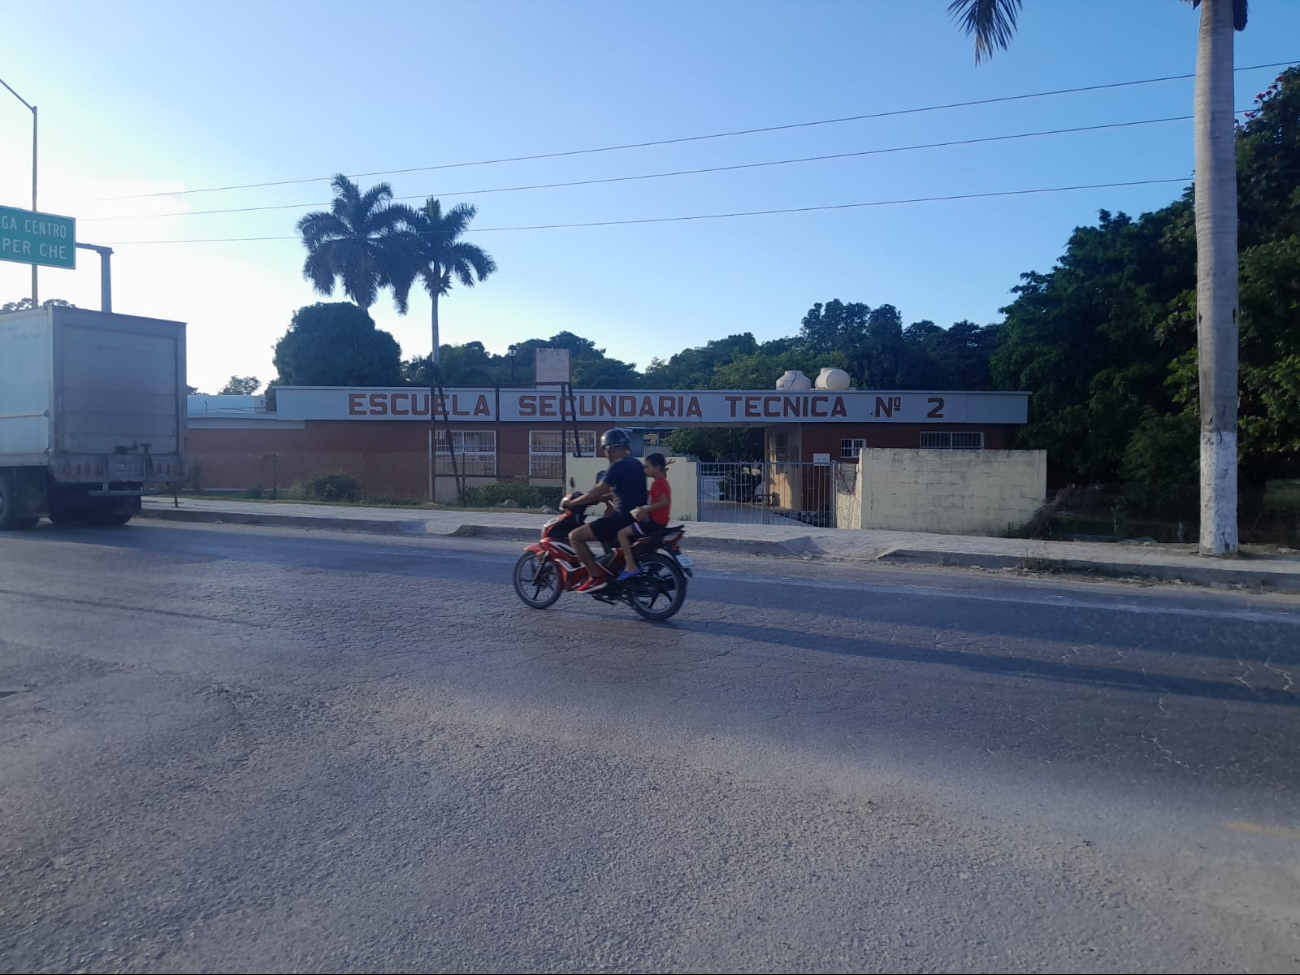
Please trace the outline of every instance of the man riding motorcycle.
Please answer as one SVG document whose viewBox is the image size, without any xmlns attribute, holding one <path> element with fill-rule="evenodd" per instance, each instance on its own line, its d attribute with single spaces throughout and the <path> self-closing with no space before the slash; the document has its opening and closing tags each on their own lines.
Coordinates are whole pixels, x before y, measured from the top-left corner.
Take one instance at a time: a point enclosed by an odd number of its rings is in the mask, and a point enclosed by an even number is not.
<svg viewBox="0 0 1300 975">
<path fill-rule="evenodd" d="M 577 591 L 595 593 L 608 585 L 606 570 L 599 566 L 592 555 L 589 544 L 593 540 L 598 540 L 610 547 L 617 547 L 619 531 L 633 523 L 631 511 L 646 504 L 648 498 L 645 471 L 640 461 L 631 456 L 631 437 L 625 429 L 613 428 L 602 434 L 601 447 L 611 463 L 603 478 L 592 490 L 576 498 L 562 500 L 561 508 L 586 506 L 604 501 L 613 509 L 603 517 L 574 529 L 569 536 L 569 543 L 588 571 L 590 577 Z"/>
</svg>

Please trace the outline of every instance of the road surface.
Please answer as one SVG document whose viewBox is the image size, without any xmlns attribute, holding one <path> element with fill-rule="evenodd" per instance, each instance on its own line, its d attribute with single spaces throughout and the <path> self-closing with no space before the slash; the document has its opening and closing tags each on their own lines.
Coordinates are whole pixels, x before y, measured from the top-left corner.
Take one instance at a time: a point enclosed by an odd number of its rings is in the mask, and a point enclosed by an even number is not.
<svg viewBox="0 0 1300 975">
<path fill-rule="evenodd" d="M 666 626 L 572 595 L 542 613 L 521 606 L 507 581 L 518 545 L 211 526 L 134 525 L 121 530 L 49 527 L 0 539 L 0 972 L 1296 972 L 1300 954 L 1300 602 L 1279 597 L 983 573 L 703 556 L 684 611 Z"/>
</svg>

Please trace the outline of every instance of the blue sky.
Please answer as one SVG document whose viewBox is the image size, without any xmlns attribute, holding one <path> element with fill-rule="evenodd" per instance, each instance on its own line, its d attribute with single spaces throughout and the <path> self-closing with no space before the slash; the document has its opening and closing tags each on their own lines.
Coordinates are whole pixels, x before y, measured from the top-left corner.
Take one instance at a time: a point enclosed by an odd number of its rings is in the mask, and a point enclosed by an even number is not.
<svg viewBox="0 0 1300 975">
<path fill-rule="evenodd" d="M 317 299 L 301 277 L 302 248 L 295 240 L 209 244 L 145 244 L 132 241 L 291 235 L 300 209 L 195 216 L 196 210 L 328 202 L 325 181 L 206 194 L 183 192 L 213 186 L 400 169 L 662 139 L 1192 72 L 1198 14 L 1179 0 L 1027 0 L 1015 44 L 977 68 L 971 42 L 948 21 L 945 0 L 777 2 L 375 2 L 181 3 L 10 2 L 3 4 L 0 76 L 41 109 L 40 209 L 79 217 L 78 239 L 115 245 L 115 310 L 188 321 L 191 382 L 211 391 L 233 373 L 272 377 L 271 350 L 295 307 Z M 796 207 L 1191 176 L 1191 121 L 704 175 L 461 197 L 462 191 L 726 165 L 1191 114 L 1193 86 L 1185 81 L 594 155 L 383 176 L 399 194 L 470 200 L 480 208 L 473 239 L 494 254 L 500 272 L 473 291 L 456 290 L 442 305 L 443 342 L 482 341 L 495 352 L 525 338 L 572 329 L 637 364 L 741 330 L 765 339 L 791 334 L 811 304 L 836 298 L 899 306 L 906 320 L 995 322 L 1021 272 L 1051 268 L 1073 226 L 1093 221 L 1099 207 L 1136 213 L 1160 207 L 1179 194 L 1179 184 L 694 222 L 532 231 L 491 231 L 487 228 Z M 1238 66 L 1300 58 L 1300 2 L 1255 0 L 1248 30 L 1236 38 Z M 0 204 L 29 205 L 30 115 L 0 89 Z M 428 298 L 420 294 L 402 319 L 384 297 L 371 312 L 411 356 L 429 352 Z M 41 295 L 98 307 L 98 261 L 83 254 L 76 271 L 43 270 Z M 0 301 L 28 294 L 28 269 L 0 263 Z M 1238 74 L 1239 109 L 1275 76 L 1276 69 Z M 108 202 L 105 196 L 169 194 Z"/>
</svg>

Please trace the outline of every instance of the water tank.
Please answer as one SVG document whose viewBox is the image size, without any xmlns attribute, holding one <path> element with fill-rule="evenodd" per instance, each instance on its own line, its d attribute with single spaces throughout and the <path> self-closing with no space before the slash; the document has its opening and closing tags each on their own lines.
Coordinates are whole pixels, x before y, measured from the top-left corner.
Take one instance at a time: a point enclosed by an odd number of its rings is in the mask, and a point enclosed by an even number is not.
<svg viewBox="0 0 1300 975">
<path fill-rule="evenodd" d="M 841 369 L 829 367 L 823 367 L 815 382 L 816 388 L 834 391 L 840 391 L 848 389 L 850 385 L 850 378 L 847 372 Z"/>
<path fill-rule="evenodd" d="M 793 391 L 808 390 L 812 388 L 812 383 L 802 371 L 796 370 L 787 370 L 776 382 L 774 389 L 784 391 Z"/>
</svg>

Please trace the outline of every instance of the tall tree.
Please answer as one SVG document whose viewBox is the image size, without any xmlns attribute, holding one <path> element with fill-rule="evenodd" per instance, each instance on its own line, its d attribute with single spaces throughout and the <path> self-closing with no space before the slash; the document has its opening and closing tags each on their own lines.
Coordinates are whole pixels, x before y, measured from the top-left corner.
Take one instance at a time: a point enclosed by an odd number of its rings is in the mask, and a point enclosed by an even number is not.
<svg viewBox="0 0 1300 975">
<path fill-rule="evenodd" d="M 816 302 L 802 320 L 800 331 L 801 348 L 813 353 L 826 353 L 856 349 L 866 336 L 867 323 L 872 310 L 868 305 L 857 302 L 844 302 L 838 299 L 834 299 L 824 304 Z"/>
<path fill-rule="evenodd" d="M 646 388 L 695 389 L 706 389 L 710 387 L 716 369 L 733 361 L 740 356 L 753 354 L 759 350 L 759 345 L 752 333 L 746 332 L 708 341 L 704 346 L 685 349 L 666 360 L 654 358 L 645 371 L 643 383 Z"/>
<path fill-rule="evenodd" d="M 457 280 L 464 287 L 471 288 L 497 270 L 496 262 L 481 247 L 460 239 L 477 213 L 476 207 L 461 202 L 444 212 L 440 200 L 430 197 L 422 210 L 407 211 L 406 220 L 409 230 L 405 237 L 408 250 L 406 267 L 396 282 L 395 294 L 404 307 L 409 289 L 418 276 L 431 298 L 432 361 L 436 363 L 440 359 L 439 300 L 448 294 Z"/>
<path fill-rule="evenodd" d="M 505 382 L 503 367 L 504 357 L 490 355 L 481 341 L 474 341 L 461 346 L 443 345 L 438 360 L 434 361 L 431 356 L 416 358 L 403 364 L 404 377 L 409 384 L 421 386 L 490 386 Z"/>
<path fill-rule="evenodd" d="M 296 226 L 308 253 L 303 266 L 303 275 L 321 295 L 332 296 L 337 281 L 345 292 L 361 309 L 370 309 L 382 287 L 396 285 L 409 262 L 410 240 L 400 232 L 412 212 L 408 208 L 392 204 L 392 190 L 388 183 L 380 183 L 364 192 L 344 174 L 337 174 L 332 181 L 335 197 L 329 211 L 314 211 L 301 218 Z M 402 314 L 407 311 L 406 291 L 394 286 L 395 303 Z"/>
<path fill-rule="evenodd" d="M 257 377 L 251 376 L 241 377 L 233 374 L 219 392 L 219 395 L 254 395 L 261 384 Z"/>
<path fill-rule="evenodd" d="M 273 361 L 278 373 L 277 384 L 293 386 L 401 386 L 402 377 L 399 345 L 390 333 L 377 329 L 369 314 L 355 305 L 346 302 L 316 304 L 297 309 L 287 333 L 276 343 Z"/>
<path fill-rule="evenodd" d="M 1195 104 L 1197 311 L 1201 427 L 1200 470 L 1201 504 L 1200 548 L 1203 554 L 1229 555 L 1238 549 L 1237 474 L 1238 286 L 1233 33 L 1246 27 L 1248 0 L 1189 0 L 1200 12 Z M 991 56 L 995 49 L 1009 46 L 1023 0 L 952 0 L 948 9 L 967 34 L 975 38 L 977 62 Z"/>
<path fill-rule="evenodd" d="M 1191 224 L 1191 203 L 1182 200 L 1136 221 L 1126 215 L 1101 212 L 1098 226 L 1076 228 L 1056 266 L 1049 273 L 1024 273 L 1000 331 L 999 346 L 993 358 L 994 387 L 1032 391 L 1029 424 L 1022 439 L 1027 446 L 1050 449 L 1053 462 L 1073 477 L 1110 480 L 1116 476 L 1128 439 L 1148 408 L 1163 414 L 1173 406 L 1166 382 L 1171 361 L 1194 344 L 1190 328 L 1168 329 L 1170 317 L 1194 288 L 1192 240 L 1181 232 Z"/>
</svg>

